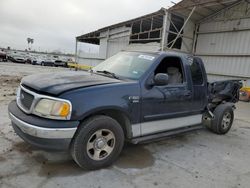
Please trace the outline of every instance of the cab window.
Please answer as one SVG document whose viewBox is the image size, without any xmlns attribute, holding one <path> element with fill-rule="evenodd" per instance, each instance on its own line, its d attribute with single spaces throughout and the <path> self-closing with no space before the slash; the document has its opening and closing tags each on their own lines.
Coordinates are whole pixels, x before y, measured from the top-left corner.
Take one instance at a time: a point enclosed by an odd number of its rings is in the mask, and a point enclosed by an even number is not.
<svg viewBox="0 0 250 188">
<path fill-rule="evenodd" d="M 168 74 L 169 78 L 168 85 L 176 85 L 183 84 L 185 80 L 183 79 L 185 79 L 183 71 L 183 67 L 181 59 L 178 57 L 165 57 L 158 66 L 155 71 L 155 75 L 159 73 L 164 73 Z"/>
</svg>

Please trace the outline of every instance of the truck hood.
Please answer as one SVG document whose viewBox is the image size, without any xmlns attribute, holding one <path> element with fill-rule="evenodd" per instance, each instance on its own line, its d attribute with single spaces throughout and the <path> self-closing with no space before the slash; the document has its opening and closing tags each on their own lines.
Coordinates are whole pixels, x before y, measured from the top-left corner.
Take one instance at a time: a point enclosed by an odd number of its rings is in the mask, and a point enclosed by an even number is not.
<svg viewBox="0 0 250 188">
<path fill-rule="evenodd" d="M 53 73 L 39 74 L 28 76 L 23 78 L 21 82 L 22 85 L 27 87 L 40 93 L 46 93 L 52 95 L 58 95 L 64 92 L 74 89 L 93 86 L 107 84 L 118 83 L 122 81 L 115 79 L 103 76 L 90 73 L 86 72 L 73 72 L 70 71 L 68 72 Z"/>
</svg>

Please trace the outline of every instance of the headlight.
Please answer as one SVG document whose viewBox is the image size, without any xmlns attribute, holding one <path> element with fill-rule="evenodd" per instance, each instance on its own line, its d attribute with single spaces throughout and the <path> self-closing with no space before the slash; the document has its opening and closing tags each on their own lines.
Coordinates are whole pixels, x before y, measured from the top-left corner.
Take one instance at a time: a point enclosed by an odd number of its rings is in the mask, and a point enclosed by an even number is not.
<svg viewBox="0 0 250 188">
<path fill-rule="evenodd" d="M 71 111 L 71 104 L 68 102 L 64 101 L 60 101 L 49 99 L 41 99 L 36 105 L 34 109 L 34 114 L 45 117 L 53 119 L 60 119 L 65 120 L 70 119 Z"/>
</svg>

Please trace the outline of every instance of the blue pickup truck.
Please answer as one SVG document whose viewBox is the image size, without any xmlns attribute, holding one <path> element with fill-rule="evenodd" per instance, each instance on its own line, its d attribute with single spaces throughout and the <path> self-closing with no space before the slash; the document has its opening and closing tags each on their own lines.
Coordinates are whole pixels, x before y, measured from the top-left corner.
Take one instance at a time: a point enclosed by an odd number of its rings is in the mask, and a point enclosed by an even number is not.
<svg viewBox="0 0 250 188">
<path fill-rule="evenodd" d="M 200 58 L 185 54 L 170 52 L 121 52 L 101 63 L 88 72 L 64 72 L 32 75 L 23 78 L 17 93 L 16 100 L 9 104 L 9 115 L 15 132 L 24 140 L 31 144 L 45 149 L 58 150 L 68 150 L 77 164 L 81 167 L 87 169 L 97 169 L 111 165 L 118 157 L 126 141 L 136 144 L 161 139 L 167 136 L 198 129 L 205 126 L 214 133 L 224 134 L 229 131 L 233 123 L 235 104 L 239 98 L 240 81 L 232 80 L 208 83 L 207 76 L 203 63 Z"/>
</svg>

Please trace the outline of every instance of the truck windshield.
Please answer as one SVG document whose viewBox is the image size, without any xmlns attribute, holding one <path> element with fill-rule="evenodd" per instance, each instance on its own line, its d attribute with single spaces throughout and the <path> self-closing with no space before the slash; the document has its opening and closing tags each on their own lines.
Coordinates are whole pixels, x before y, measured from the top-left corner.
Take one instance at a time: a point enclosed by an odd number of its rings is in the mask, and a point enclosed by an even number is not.
<svg viewBox="0 0 250 188">
<path fill-rule="evenodd" d="M 147 70 L 153 63 L 157 57 L 157 55 L 151 54 L 142 53 L 134 52 L 121 52 L 104 61 L 92 69 L 93 72 L 99 73 L 104 72 L 108 72 L 110 75 L 111 73 L 114 75 L 118 78 L 124 77 L 129 79 L 138 80 Z"/>
</svg>

